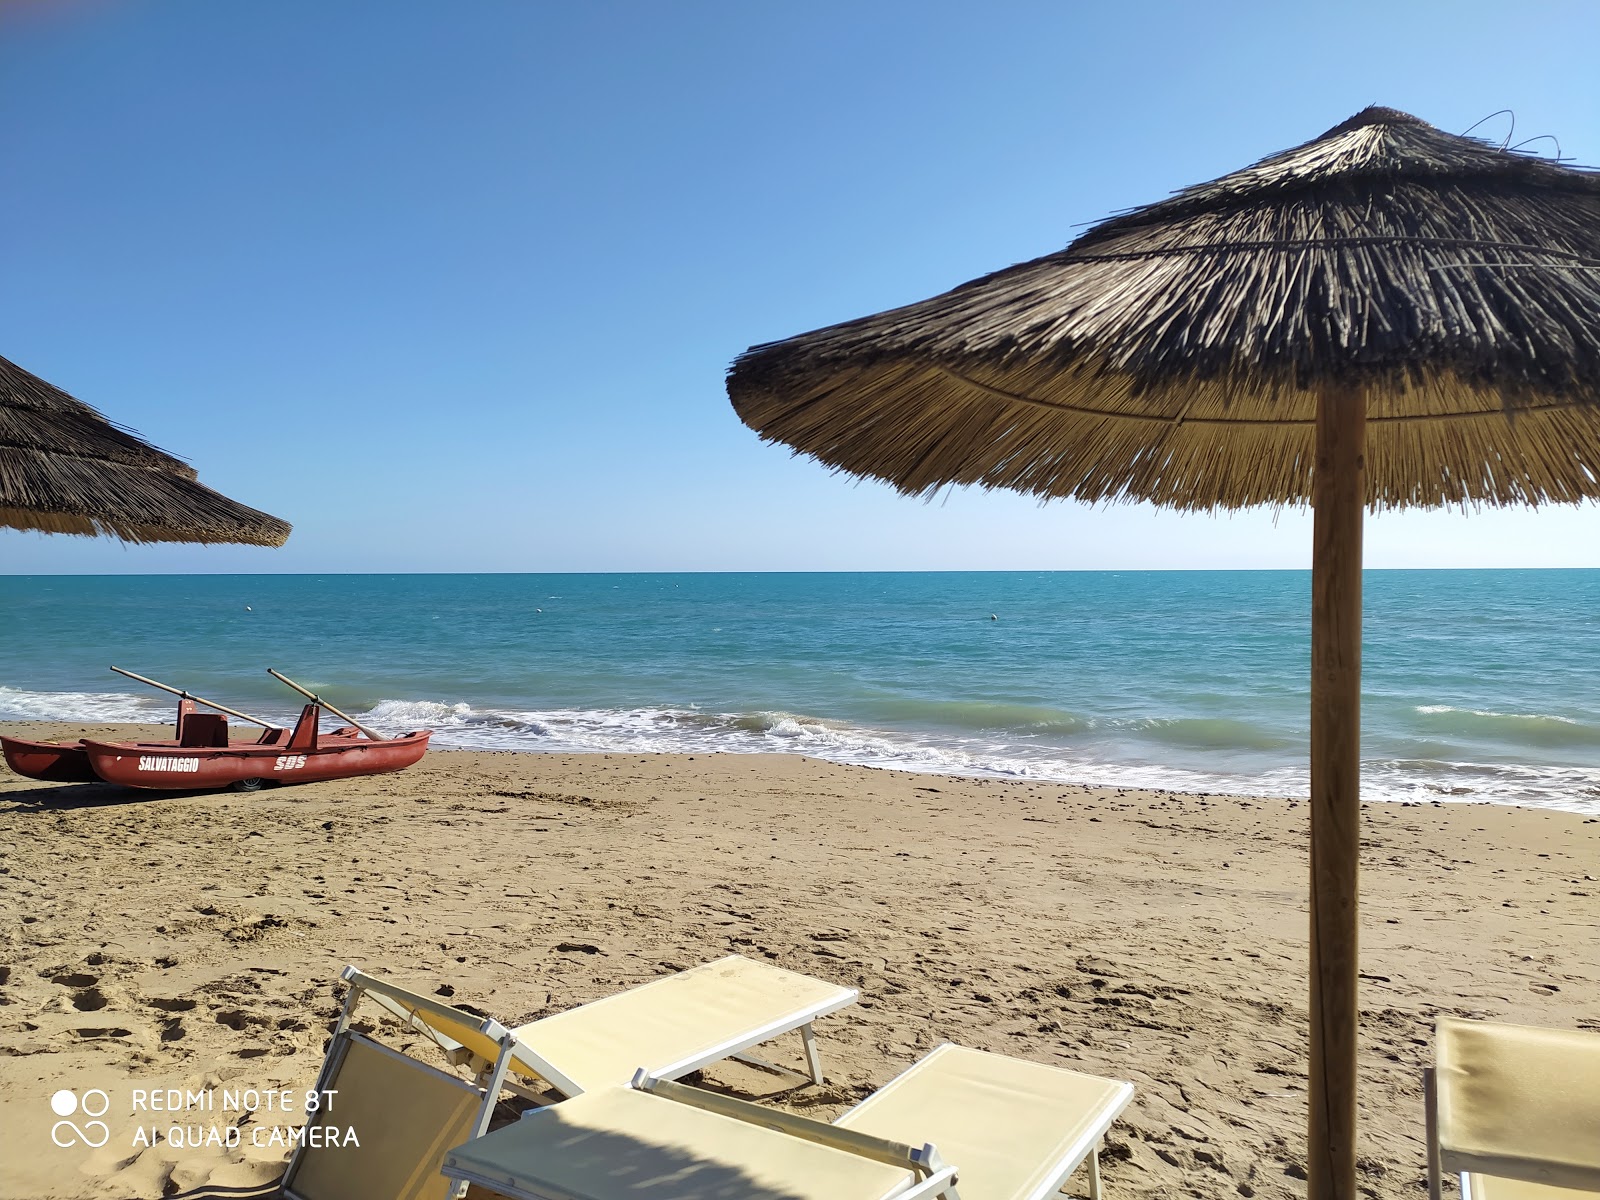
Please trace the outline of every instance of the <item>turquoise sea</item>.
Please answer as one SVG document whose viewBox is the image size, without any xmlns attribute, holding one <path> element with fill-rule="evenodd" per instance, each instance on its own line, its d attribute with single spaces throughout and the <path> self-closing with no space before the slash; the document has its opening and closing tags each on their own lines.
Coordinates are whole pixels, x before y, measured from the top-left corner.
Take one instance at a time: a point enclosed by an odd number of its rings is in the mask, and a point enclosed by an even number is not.
<svg viewBox="0 0 1600 1200">
<path fill-rule="evenodd" d="M 276 720 L 298 709 L 294 696 L 263 672 L 272 665 L 388 731 L 432 726 L 438 745 L 544 751 L 784 751 L 879 767 L 1272 795 L 1305 794 L 1306 777 L 1309 574 L 1302 572 L 0 577 L 0 719 L 168 720 L 171 699 L 107 672 L 113 663 Z M 1491 801 L 1600 812 L 1600 571 L 1376 571 L 1366 573 L 1364 784 L 1369 799 Z"/>
</svg>

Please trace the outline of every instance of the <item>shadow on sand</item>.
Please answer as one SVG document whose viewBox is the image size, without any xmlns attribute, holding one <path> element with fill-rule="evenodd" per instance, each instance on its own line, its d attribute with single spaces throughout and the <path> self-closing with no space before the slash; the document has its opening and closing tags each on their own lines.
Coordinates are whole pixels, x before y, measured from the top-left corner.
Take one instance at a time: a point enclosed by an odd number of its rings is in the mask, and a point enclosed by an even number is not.
<svg viewBox="0 0 1600 1200">
<path fill-rule="evenodd" d="M 0 814 L 16 812 L 56 812 L 80 809 L 145 803 L 182 797 L 212 797 L 238 794 L 227 788 L 204 790 L 155 790 L 128 788 L 102 783 L 42 784 L 0 793 Z"/>
</svg>

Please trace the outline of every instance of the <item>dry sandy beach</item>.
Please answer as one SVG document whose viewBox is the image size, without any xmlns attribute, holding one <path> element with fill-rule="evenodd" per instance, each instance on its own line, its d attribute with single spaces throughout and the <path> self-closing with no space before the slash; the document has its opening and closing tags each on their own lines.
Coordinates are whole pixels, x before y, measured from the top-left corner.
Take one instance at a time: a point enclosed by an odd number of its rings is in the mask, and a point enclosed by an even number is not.
<svg viewBox="0 0 1600 1200">
<path fill-rule="evenodd" d="M 1306 807 L 1303 803 L 920 776 L 783 756 L 550 755 L 438 751 L 404 774 L 243 794 L 151 795 L 0 780 L 0 1198 L 157 1197 L 196 1187 L 265 1183 L 282 1168 L 282 1147 L 132 1147 L 132 1088 L 311 1088 L 346 962 L 518 1023 L 732 951 L 861 988 L 862 1002 L 818 1024 L 830 1085 L 819 1088 L 732 1064 L 707 1073 L 708 1083 L 828 1118 L 945 1039 L 1135 1082 L 1136 1101 L 1113 1131 L 1105 1169 L 1107 1197 L 1300 1196 L 1305 1090 Z M 1600 1029 L 1600 820 L 1556 812 L 1435 804 L 1368 807 L 1364 847 L 1362 1189 L 1375 1197 L 1423 1195 L 1421 1069 L 1439 1013 Z M 105 1148 L 51 1145 L 51 1093 L 100 1086 L 114 1098 Z M 185 1123 L 269 1130 L 279 1118 L 263 1110 L 190 1115 Z M 35 726 L 49 737 L 77 737 L 89 727 Z M 799 1065 L 794 1035 L 769 1055 Z"/>
</svg>

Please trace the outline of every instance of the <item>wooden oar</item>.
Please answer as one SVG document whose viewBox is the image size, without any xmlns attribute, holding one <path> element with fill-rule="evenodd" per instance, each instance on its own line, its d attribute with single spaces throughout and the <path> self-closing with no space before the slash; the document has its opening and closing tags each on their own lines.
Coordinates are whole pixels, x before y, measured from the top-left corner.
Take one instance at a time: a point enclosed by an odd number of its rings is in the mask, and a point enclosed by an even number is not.
<svg viewBox="0 0 1600 1200">
<path fill-rule="evenodd" d="M 267 668 L 268 673 L 303 696 L 341 718 L 359 730 L 372 740 L 377 741 L 389 740 L 358 722 L 353 718 L 315 694 L 273 669 Z"/>
<path fill-rule="evenodd" d="M 228 714 L 270 730 L 275 730 L 283 727 L 195 695 L 184 690 L 167 685 L 113 665 L 109 668 L 114 672 L 153 687 L 192 701 L 203 706 Z"/>
</svg>

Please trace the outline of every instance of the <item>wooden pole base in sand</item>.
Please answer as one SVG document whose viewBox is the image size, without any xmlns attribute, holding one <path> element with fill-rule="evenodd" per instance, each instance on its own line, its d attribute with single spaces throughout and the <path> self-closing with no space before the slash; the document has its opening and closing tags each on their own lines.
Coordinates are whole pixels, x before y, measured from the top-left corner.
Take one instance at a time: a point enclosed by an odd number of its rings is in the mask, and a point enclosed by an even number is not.
<svg viewBox="0 0 1600 1200">
<path fill-rule="evenodd" d="M 1359 800 L 1362 574 L 1362 528 L 1365 500 L 1365 396 L 1357 389 L 1324 392 L 1318 399 L 1314 477 L 1310 747 L 1311 875 L 1309 1126 L 1308 1186 L 1310 1200 L 1355 1200 L 1358 945 Z"/>
</svg>

